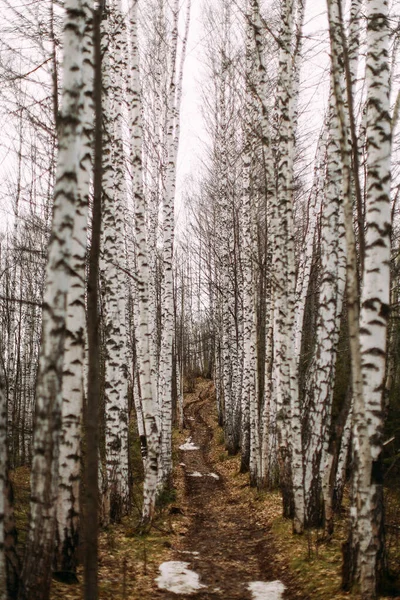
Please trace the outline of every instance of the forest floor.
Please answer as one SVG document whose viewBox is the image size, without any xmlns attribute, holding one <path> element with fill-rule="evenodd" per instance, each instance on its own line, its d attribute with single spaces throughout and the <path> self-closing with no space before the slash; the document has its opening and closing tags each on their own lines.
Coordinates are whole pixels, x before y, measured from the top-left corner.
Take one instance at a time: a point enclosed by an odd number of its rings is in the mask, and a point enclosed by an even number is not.
<svg viewBox="0 0 400 600">
<path fill-rule="evenodd" d="M 217 425 L 214 386 L 208 381 L 198 379 L 194 392 L 185 396 L 185 431 L 174 434 L 174 492 L 162 499 L 154 526 L 149 534 L 138 536 L 136 527 L 140 510 L 139 503 L 135 514 L 120 525 L 112 525 L 100 534 L 99 579 L 101 600 L 184 600 L 188 598 L 203 600 L 318 600 L 359 598 L 340 591 L 341 565 L 341 544 L 344 538 L 346 524 L 344 520 L 337 520 L 335 537 L 327 544 L 321 542 L 320 532 L 315 531 L 303 536 L 292 536 L 290 522 L 281 517 L 281 500 L 278 492 L 259 492 L 248 485 L 248 474 L 239 474 L 240 457 L 229 457 L 224 447 L 222 429 Z M 18 525 L 22 532 L 26 526 L 27 495 L 27 470 L 18 470 L 15 475 Z M 82 584 L 68 585 L 53 581 L 52 600 L 80 600 L 83 596 Z M 164 576 L 176 566 L 181 576 Z M 160 567 L 164 574 L 160 578 Z"/>
</svg>

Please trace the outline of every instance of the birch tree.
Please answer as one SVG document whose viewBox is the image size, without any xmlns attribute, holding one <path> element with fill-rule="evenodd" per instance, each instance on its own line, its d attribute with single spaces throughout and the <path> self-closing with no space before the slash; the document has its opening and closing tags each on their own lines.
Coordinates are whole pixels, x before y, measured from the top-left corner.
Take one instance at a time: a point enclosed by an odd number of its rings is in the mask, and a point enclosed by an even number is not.
<svg viewBox="0 0 400 600">
<path fill-rule="evenodd" d="M 283 494 L 284 508 L 287 515 L 291 514 L 290 503 L 293 496 L 294 532 L 301 533 L 304 526 L 304 510 L 303 469 L 297 367 L 295 363 L 293 334 L 294 312 L 295 273 L 293 227 L 293 166 L 294 154 L 295 106 L 297 101 L 296 76 L 296 66 L 292 62 L 292 45 L 294 22 L 294 6 L 292 0 L 282 2 L 280 41 L 279 74 L 277 97 L 277 117 L 279 125 L 279 132 L 277 166 L 278 171 L 277 180 L 277 223 L 275 231 L 276 245 L 273 260 L 273 270 L 275 281 L 274 299 L 275 303 L 274 319 L 275 343 L 275 366 L 277 385 L 277 407 L 279 414 L 279 438 L 280 474 Z M 292 425 L 289 431 L 289 421 Z"/>
<path fill-rule="evenodd" d="M 82 144 L 78 175 L 78 192 L 71 250 L 71 273 L 67 301 L 66 336 L 62 388 L 63 399 L 62 406 L 62 431 L 60 445 L 59 491 L 57 505 L 57 535 L 54 570 L 59 573 L 74 573 L 76 569 L 76 552 L 79 542 L 80 488 L 82 417 L 84 389 L 85 335 L 86 327 L 86 313 L 85 309 L 87 226 L 89 205 L 89 188 L 91 176 L 92 153 L 93 105 L 92 92 L 93 88 L 92 7 L 90 2 L 83 2 L 82 6 L 85 16 L 85 29 L 82 44 L 82 92 L 83 97 L 82 116 Z"/>
<path fill-rule="evenodd" d="M 56 184 L 54 192 L 53 225 L 49 248 L 43 309 L 42 341 L 36 393 L 36 424 L 34 436 L 31 481 L 31 496 L 30 519 L 19 599 L 48 598 L 51 578 L 51 564 L 54 545 L 55 523 L 55 504 L 58 480 L 59 441 L 61 423 L 62 377 L 65 333 L 66 301 L 69 279 L 71 247 L 76 203 L 78 195 L 78 159 L 81 154 L 82 132 L 81 116 L 82 94 L 82 40 L 85 23 L 85 15 L 81 3 L 74 0 L 65 4 L 65 15 L 63 40 L 64 52 L 63 70 L 64 74 Z"/>
<path fill-rule="evenodd" d="M 187 4 L 186 26 L 181 47 L 181 60 L 178 64 L 178 41 L 179 7 L 178 1 L 174 0 L 172 8 L 172 23 L 170 57 L 170 70 L 167 100 L 166 135 L 166 161 L 165 180 L 163 184 L 163 272 L 162 295 L 162 326 L 161 337 L 159 398 L 161 419 L 161 460 L 160 481 L 165 485 L 169 486 L 172 473 L 172 367 L 174 322 L 173 301 L 173 252 L 175 217 L 174 208 L 176 180 L 176 164 L 179 144 L 180 126 L 180 109 L 182 90 L 183 69 L 190 18 L 190 0 Z"/>
<path fill-rule="evenodd" d="M 383 411 L 383 397 L 385 383 L 387 322 L 389 313 L 390 291 L 390 250 L 391 216 L 390 188 L 391 176 L 391 146 L 390 83 L 388 3 L 369 0 L 367 4 L 367 52 L 366 73 L 367 95 L 367 150 L 365 258 L 360 307 L 360 341 L 362 388 L 359 400 L 354 404 L 354 428 L 355 468 L 352 512 L 357 516 L 351 521 L 355 530 L 350 540 L 353 575 L 352 582 L 359 580 L 362 595 L 364 599 L 376 598 L 382 574 L 382 476 L 380 463 L 382 447 Z"/>
<path fill-rule="evenodd" d="M 306 390 L 304 402 L 308 415 L 308 441 L 305 448 L 305 476 L 304 480 L 308 525 L 318 525 L 322 518 L 321 507 L 321 476 L 326 469 L 324 447 L 328 438 L 335 376 L 336 352 L 339 336 L 345 284 L 345 243 L 344 220 L 341 193 L 341 179 L 342 167 L 340 143 L 340 130 L 334 104 L 333 90 L 332 89 L 329 113 L 329 136 L 327 144 L 327 172 L 326 191 L 321 210 L 321 277 L 316 334 L 315 351 L 307 376 Z"/>
<path fill-rule="evenodd" d="M 253 282 L 251 257 L 252 253 L 252 212 L 250 179 L 251 171 L 251 151 L 252 147 L 250 134 L 249 116 L 247 114 L 245 136 L 246 136 L 243 160 L 243 214 L 244 228 L 243 232 L 244 238 L 243 261 L 244 280 L 243 317 L 244 352 L 243 361 L 243 385 L 242 408 L 242 430 L 241 441 L 242 453 L 241 470 L 245 471 L 249 469 L 250 455 L 250 408 L 254 403 L 253 395 L 255 394 L 255 348 L 253 331 Z M 250 77 L 251 45 L 251 29 L 248 34 L 249 39 L 246 50 L 246 65 L 247 77 Z M 249 105 L 249 97 L 246 105 Z"/>
<path fill-rule="evenodd" d="M 264 237 L 266 245 L 265 262 L 265 273 L 260 274 L 261 289 L 264 288 L 264 293 L 260 292 L 260 302 L 266 304 L 258 313 L 257 329 L 261 330 L 265 319 L 265 333 L 258 342 L 258 354 L 264 357 L 264 364 L 259 376 L 263 375 L 264 381 L 258 381 L 257 388 L 263 390 L 263 399 L 261 407 L 258 406 L 259 398 L 254 397 L 254 401 L 250 406 L 251 437 L 250 448 L 250 474 L 251 480 L 261 486 L 266 485 L 267 480 L 272 481 L 270 465 L 272 465 L 275 446 L 274 442 L 270 443 L 274 436 L 273 429 L 272 406 L 275 401 L 272 364 L 273 346 L 273 324 L 274 306 L 272 276 L 272 245 L 276 223 L 276 196 L 274 156 L 271 134 L 271 120 L 273 101 L 272 94 L 271 75 L 267 67 L 268 54 L 265 34 L 258 0 L 253 0 L 250 4 L 249 13 L 247 18 L 253 33 L 253 51 L 255 60 L 254 87 L 254 93 L 258 99 L 259 109 L 258 121 L 261 126 L 261 145 L 263 169 L 263 175 L 265 183 L 265 207 L 266 219 Z"/>
<path fill-rule="evenodd" d="M 102 182 L 103 170 L 102 166 L 103 136 L 102 91 L 102 63 L 101 22 L 104 15 L 104 6 L 100 3 L 93 12 L 93 97 L 94 109 L 93 132 L 93 198 L 91 227 L 92 231 L 90 248 L 87 292 L 88 314 L 87 322 L 88 342 L 88 378 L 86 409 L 84 413 L 84 423 L 86 435 L 86 447 L 84 469 L 85 495 L 83 528 L 84 532 L 85 548 L 84 566 L 85 584 L 84 594 L 85 600 L 97 600 L 98 592 L 98 538 L 99 516 L 99 461 L 100 369 L 99 358 L 100 336 L 99 295 L 99 271 L 101 232 L 102 196 Z"/>
<path fill-rule="evenodd" d="M 103 62 L 104 116 L 105 130 L 103 150 L 104 157 L 103 164 L 102 247 L 101 268 L 105 318 L 105 337 L 106 349 L 105 372 L 106 470 L 106 520 L 119 521 L 128 510 L 129 500 L 128 475 L 128 416 L 126 346 L 126 316 L 125 281 L 122 273 L 124 250 L 124 223 L 125 183 L 123 142 L 122 135 L 122 83 L 125 72 L 125 34 L 124 21 L 116 3 L 111 4 L 105 32 L 105 58 Z"/>
<path fill-rule="evenodd" d="M 144 456 L 145 476 L 144 487 L 143 518 L 144 524 L 151 520 L 154 514 L 160 456 L 159 439 L 156 416 L 157 407 L 155 394 L 156 388 L 152 382 L 154 354 L 152 353 L 151 342 L 149 299 L 149 281 L 150 277 L 148 241 L 146 227 L 146 208 L 143 187 L 142 158 L 142 126 L 141 115 L 142 111 L 139 72 L 137 0 L 133 0 L 130 7 L 130 27 L 131 65 L 129 94 L 130 116 L 131 158 L 135 215 L 135 226 L 138 270 L 137 275 L 137 286 L 139 310 L 138 327 L 138 351 L 139 375 L 145 438 Z"/>
</svg>

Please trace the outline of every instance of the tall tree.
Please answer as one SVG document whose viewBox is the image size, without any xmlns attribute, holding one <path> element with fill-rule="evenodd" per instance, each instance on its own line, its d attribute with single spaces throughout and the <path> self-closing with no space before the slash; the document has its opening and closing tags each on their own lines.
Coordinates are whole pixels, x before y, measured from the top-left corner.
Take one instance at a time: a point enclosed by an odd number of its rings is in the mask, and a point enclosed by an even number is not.
<svg viewBox="0 0 400 600">
<path fill-rule="evenodd" d="M 382 528 L 383 512 L 382 468 L 381 463 L 385 381 L 387 324 L 389 314 L 390 292 L 391 204 L 390 195 L 391 173 L 391 143 L 389 29 L 387 1 L 367 0 L 367 53 L 366 72 L 367 94 L 367 159 L 365 229 L 365 253 L 360 308 L 360 339 L 362 390 L 359 401 L 354 404 L 354 432 L 355 466 L 352 510 L 356 512 L 356 533 L 351 539 L 354 564 L 354 580 L 359 580 L 363 600 L 377 598 L 378 586 L 384 573 Z"/>
<path fill-rule="evenodd" d="M 84 415 L 84 422 L 86 438 L 86 447 L 84 469 L 85 486 L 84 539 L 85 546 L 84 565 L 85 584 L 84 593 L 85 600 L 98 600 L 98 538 L 99 516 L 99 463 L 100 365 L 99 355 L 100 339 L 99 295 L 98 291 L 102 205 L 102 186 L 103 166 L 102 162 L 103 142 L 102 86 L 102 65 L 101 22 L 104 15 L 104 5 L 101 1 L 93 12 L 93 48 L 94 70 L 93 86 L 94 102 L 94 120 L 93 139 L 94 143 L 92 231 L 89 259 L 89 269 L 87 287 L 88 315 L 87 320 L 88 342 L 88 386 L 86 408 Z"/>
<path fill-rule="evenodd" d="M 284 499 L 284 509 L 286 514 L 294 517 L 293 526 L 296 533 L 302 533 L 304 524 L 303 456 L 302 449 L 297 366 L 294 353 L 294 316 L 295 270 L 293 212 L 293 168 L 298 86 L 297 74 L 298 66 L 298 52 L 292 59 L 292 49 L 295 21 L 294 4 L 292 0 L 283 0 L 281 11 L 281 23 L 278 86 L 277 93 L 278 145 L 277 168 L 277 209 L 275 235 L 275 247 L 273 261 L 273 275 L 275 283 L 274 295 L 275 307 L 274 315 L 275 321 L 275 369 L 277 385 L 277 407 L 279 414 L 279 438 L 280 474 Z"/>
<path fill-rule="evenodd" d="M 126 357 L 126 302 L 125 281 L 123 273 L 124 241 L 124 205 L 126 200 L 125 173 L 122 131 L 123 83 L 125 74 L 126 38 L 125 22 L 116 2 L 112 2 L 107 8 L 108 17 L 104 24 L 104 45 L 103 76 L 104 104 L 103 116 L 105 127 L 104 135 L 102 230 L 101 275 L 104 308 L 104 322 L 106 353 L 105 358 L 105 443 L 106 477 L 105 485 L 106 495 L 106 520 L 119 521 L 128 510 L 129 500 L 128 471 L 128 391 Z"/>
<path fill-rule="evenodd" d="M 178 54 L 179 2 L 174 0 L 172 6 L 172 25 L 169 64 L 170 68 L 166 102 L 166 134 L 165 143 L 166 153 L 165 176 L 162 193 L 163 201 L 163 276 L 161 302 L 162 302 L 160 358 L 159 369 L 159 398 L 161 421 L 161 468 L 159 472 L 160 482 L 169 486 L 172 473 L 172 409 L 174 312 L 173 307 L 173 266 L 175 215 L 174 205 L 175 199 L 177 161 L 180 131 L 180 108 L 182 92 L 183 67 L 184 63 L 190 18 L 190 0 L 187 4 L 186 25 L 181 48 L 181 60 L 178 64 Z"/>
<path fill-rule="evenodd" d="M 64 75 L 59 133 L 59 151 L 57 161 L 57 172 L 54 196 L 52 231 L 49 247 L 43 308 L 42 338 L 36 394 L 36 411 L 31 478 L 31 493 L 30 522 L 25 551 L 25 555 L 19 599 L 45 599 L 49 597 L 51 577 L 51 568 L 55 538 L 55 504 L 58 490 L 59 446 L 61 425 L 62 381 L 65 332 L 66 302 L 69 280 L 72 241 L 76 204 L 79 192 L 78 183 L 79 159 L 81 155 L 82 135 L 81 113 L 82 107 L 82 42 L 85 24 L 85 13 L 80 0 L 66 0 L 63 41 L 64 52 L 63 69 Z"/>
<path fill-rule="evenodd" d="M 134 202 L 137 263 L 137 289 L 139 310 L 137 355 L 141 396 L 141 404 L 140 408 L 143 412 L 145 443 L 142 443 L 145 469 L 143 513 L 143 520 L 146 524 L 154 515 L 160 455 L 159 440 L 159 432 L 157 427 L 155 387 L 152 383 L 153 362 L 155 358 L 151 345 L 151 341 L 149 301 L 149 281 L 150 277 L 149 260 L 150 251 L 146 228 L 146 208 L 143 185 L 142 146 L 142 110 L 139 71 L 138 24 L 137 0 L 132 0 L 130 7 L 130 29 L 131 65 L 128 94 L 130 110 L 131 165 L 132 171 Z"/>
<path fill-rule="evenodd" d="M 70 284 L 67 297 L 67 311 L 64 368 L 62 384 L 62 430 L 60 444 L 59 489 L 57 507 L 56 549 L 53 569 L 65 578 L 75 573 L 77 563 L 76 554 L 79 542 L 80 488 L 82 420 L 84 389 L 84 371 L 86 336 L 86 312 L 85 307 L 86 277 L 87 226 L 89 206 L 89 190 L 92 166 L 93 96 L 93 8 L 90 2 L 83 1 L 82 6 L 85 13 L 85 28 L 82 46 L 83 61 L 82 65 L 83 73 L 82 140 L 80 164 L 78 175 L 78 193 L 71 251 L 71 267 Z"/>
</svg>

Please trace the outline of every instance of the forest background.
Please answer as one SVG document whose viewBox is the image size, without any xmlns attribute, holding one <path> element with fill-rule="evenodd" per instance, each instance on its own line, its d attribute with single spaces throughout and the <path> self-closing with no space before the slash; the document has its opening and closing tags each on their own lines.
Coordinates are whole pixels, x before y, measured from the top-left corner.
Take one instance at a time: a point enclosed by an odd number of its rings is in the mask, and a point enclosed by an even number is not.
<svg viewBox="0 0 400 600">
<path fill-rule="evenodd" d="M 172 486 L 172 424 L 183 426 L 183 392 L 197 374 L 214 379 L 219 419 L 229 454 L 241 453 L 241 468 L 257 488 L 281 488 L 284 516 L 293 520 L 293 533 L 323 524 L 327 538 L 333 534 L 335 513 L 341 509 L 346 482 L 350 481 L 349 535 L 344 548 L 343 586 L 348 589 L 360 588 L 363 598 L 374 598 L 388 577 L 385 543 L 383 483 L 395 488 L 399 452 L 398 275 L 398 3 L 379 0 L 328 1 L 326 6 L 299 0 L 197 3 L 170 1 L 93 3 L 75 0 L 20 3 L 2 0 L 4 18 L 1 54 L 2 182 L 1 284 L 0 578 L 5 592 L 29 599 L 48 597 L 51 574 L 76 572 L 81 506 L 85 512 L 85 568 L 88 597 L 97 593 L 97 525 L 121 520 L 131 507 L 131 449 L 134 438 L 140 439 L 144 473 L 141 532 L 151 527 L 157 497 Z M 31 467 L 31 513 L 23 566 L 16 550 L 8 469 Z"/>
</svg>

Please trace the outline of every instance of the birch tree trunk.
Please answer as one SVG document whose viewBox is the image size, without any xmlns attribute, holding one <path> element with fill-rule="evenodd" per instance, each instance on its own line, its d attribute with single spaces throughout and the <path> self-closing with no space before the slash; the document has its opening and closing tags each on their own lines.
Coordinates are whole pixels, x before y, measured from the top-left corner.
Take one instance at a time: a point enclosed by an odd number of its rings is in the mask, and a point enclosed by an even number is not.
<svg viewBox="0 0 400 600">
<path fill-rule="evenodd" d="M 161 420 L 161 459 L 160 480 L 163 485 L 169 486 L 172 471 L 172 361 L 174 324 L 173 299 L 173 250 L 175 218 L 174 206 L 175 198 L 176 168 L 176 156 L 174 140 L 174 111 L 176 88 L 176 69 L 178 34 L 178 17 L 179 13 L 178 2 L 173 2 L 173 27 L 171 43 L 171 72 L 169 85 L 168 100 L 167 135 L 166 139 L 167 151 L 167 160 L 165 180 L 163 194 L 163 272 L 162 295 L 162 325 L 160 363 L 160 379 L 159 396 Z"/>
<path fill-rule="evenodd" d="M 295 324 L 295 354 L 298 367 L 300 362 L 301 352 L 304 315 L 309 286 L 316 238 L 317 237 L 319 218 L 324 190 L 327 138 L 326 126 L 324 126 L 319 139 L 314 166 L 314 177 L 307 212 L 308 220 L 300 257 L 300 261 L 296 283 Z"/>
<path fill-rule="evenodd" d="M 269 485 L 275 478 L 270 469 L 272 464 L 275 446 L 270 444 L 271 437 L 270 433 L 275 427 L 275 421 L 271 419 L 272 404 L 276 401 L 274 381 L 273 358 L 274 308 L 272 277 L 272 242 L 277 222 L 277 197 L 276 192 L 274 158 L 271 137 L 271 113 L 269 88 L 270 78 L 268 74 L 263 41 L 263 27 L 258 0 L 251 0 L 248 18 L 253 31 L 255 67 L 256 67 L 255 88 L 260 105 L 261 137 L 261 145 L 266 191 L 267 236 L 266 263 L 266 287 L 265 326 L 266 332 L 265 339 L 264 392 L 263 404 L 260 409 L 258 405 L 258 398 L 254 398 L 255 402 L 251 409 L 251 449 L 250 472 L 251 479 L 261 486 Z"/>
<path fill-rule="evenodd" d="M 242 234 L 243 238 L 242 251 L 243 293 L 243 328 L 244 348 L 242 369 L 243 375 L 243 391 L 241 401 L 241 455 L 241 471 L 246 472 L 250 466 L 251 428 L 255 433 L 257 424 L 253 422 L 253 429 L 250 424 L 250 414 L 255 421 L 256 415 L 255 399 L 256 353 L 253 324 L 254 318 L 253 273 L 252 258 L 253 246 L 253 220 L 254 200 L 252 199 L 251 176 L 252 152 L 253 148 L 252 123 L 254 119 L 253 102 L 251 89 L 253 76 L 252 67 L 252 51 L 253 33 L 251 27 L 251 13 L 249 5 L 247 10 L 246 39 L 246 107 L 244 131 L 243 166 L 242 222 Z"/>
<path fill-rule="evenodd" d="M 123 37 L 126 30 L 115 2 L 111 5 L 105 40 L 107 45 L 103 71 L 103 88 L 106 95 L 104 111 L 105 134 L 104 138 L 103 183 L 103 228 L 101 266 L 103 292 L 105 307 L 105 329 L 106 349 L 105 372 L 106 420 L 106 452 L 107 490 L 106 509 L 111 521 L 119 521 L 128 510 L 129 500 L 128 473 L 128 408 L 127 391 L 125 301 L 125 283 L 121 268 L 124 254 L 123 235 L 124 230 L 123 217 L 124 213 L 123 206 L 125 189 L 124 178 L 124 163 L 122 141 L 122 84 L 124 72 L 124 60 Z M 115 28 L 112 44 L 110 33 Z"/>
<path fill-rule="evenodd" d="M 154 514 L 160 456 L 159 439 L 156 417 L 156 399 L 153 395 L 152 377 L 154 356 L 151 351 L 151 331 L 149 325 L 149 285 L 150 273 L 148 256 L 149 252 L 146 230 L 146 208 L 143 190 L 142 169 L 142 132 L 137 25 L 137 0 L 133 0 L 130 9 L 131 66 L 129 95 L 130 115 L 131 157 L 135 214 L 135 224 L 137 255 L 137 289 L 139 309 L 138 313 L 138 358 L 141 400 L 145 435 L 146 439 L 144 462 L 145 471 L 143 511 L 142 516 L 144 524 L 151 520 Z"/>
<path fill-rule="evenodd" d="M 73 578 L 77 564 L 76 553 L 79 543 L 81 446 L 81 426 L 83 405 L 86 315 L 85 307 L 87 228 L 92 157 L 93 103 L 93 56 L 92 43 L 93 9 L 90 2 L 83 2 L 82 7 L 85 13 L 85 28 L 82 47 L 83 61 L 83 68 L 82 144 L 78 175 L 78 192 L 71 250 L 71 266 L 70 285 L 68 290 L 64 366 L 62 385 L 62 430 L 60 442 L 60 456 L 57 513 L 56 547 L 53 567 L 60 577 Z"/>
<path fill-rule="evenodd" d="M 391 172 L 391 141 L 389 40 L 388 1 L 367 0 L 367 53 L 366 72 L 367 94 L 367 152 L 365 256 L 360 315 L 360 342 L 363 389 L 363 405 L 354 404 L 354 446 L 359 449 L 356 465 L 354 498 L 357 515 L 357 571 L 363 600 L 375 599 L 383 574 L 383 487 L 381 459 L 384 417 L 383 397 L 385 386 L 387 323 L 389 314 L 390 292 L 390 265 L 391 207 L 390 194 Z"/>
<path fill-rule="evenodd" d="M 293 507 L 293 528 L 296 533 L 302 533 L 304 525 L 303 463 L 301 437 L 300 410 L 298 392 L 298 376 L 294 353 L 294 308 L 295 276 L 293 215 L 293 176 L 295 109 L 297 92 L 295 70 L 291 52 L 293 31 L 294 5 L 292 0 L 285 0 L 282 4 L 282 24 L 280 36 L 281 44 L 279 60 L 279 75 L 277 103 L 277 114 L 279 126 L 277 191 L 278 207 L 278 217 L 275 235 L 276 242 L 273 263 L 275 287 L 275 366 L 277 385 L 278 431 L 281 478 L 285 515 L 292 516 L 291 504 Z"/>
<path fill-rule="evenodd" d="M 346 267 L 345 260 L 345 238 L 341 186 L 342 166 L 340 142 L 340 128 L 335 110 L 336 108 L 332 89 L 329 114 L 329 136 L 327 146 L 327 169 L 326 195 L 322 203 L 321 218 L 321 278 L 315 347 L 314 354 L 307 377 L 307 382 L 304 402 L 307 413 L 307 442 L 305 446 L 305 476 L 304 480 L 307 526 L 319 526 L 323 518 L 321 488 L 322 475 L 325 469 L 324 460 L 324 449 L 328 438 L 335 377 L 337 346 L 339 340 L 340 324 L 345 286 Z"/>
<path fill-rule="evenodd" d="M 55 535 L 55 503 L 57 494 L 59 462 L 59 445 L 61 425 L 62 381 L 65 332 L 66 302 L 69 280 L 71 247 L 76 204 L 79 192 L 78 183 L 79 159 L 81 155 L 82 135 L 81 113 L 82 101 L 82 42 L 86 16 L 80 0 L 67 0 L 65 4 L 65 15 L 63 41 L 64 48 L 62 106 L 59 135 L 59 148 L 54 199 L 52 231 L 49 247 L 42 321 L 42 340 L 36 394 L 36 416 L 31 477 L 31 496 L 30 519 L 19 598 L 26 600 L 47 599 L 49 595 Z"/>
<path fill-rule="evenodd" d="M 181 53 L 181 60 L 177 77 L 177 63 L 179 4 L 178 0 L 174 0 L 172 8 L 173 27 L 171 37 L 170 74 L 167 103 L 166 143 L 167 155 L 165 179 L 163 194 L 163 268 L 162 301 L 162 323 L 160 365 L 160 380 L 159 399 L 161 414 L 161 467 L 159 475 L 160 482 L 164 485 L 170 485 L 172 470 L 172 391 L 173 371 L 172 366 L 174 327 L 173 283 L 173 259 L 175 216 L 174 205 L 175 199 L 176 171 L 180 129 L 179 125 L 183 70 L 190 15 L 190 0 L 187 5 L 186 24 Z"/>
<path fill-rule="evenodd" d="M 99 287 L 99 269 L 101 235 L 103 156 L 102 71 L 102 61 L 103 57 L 101 35 L 101 25 L 104 7 L 100 3 L 95 9 L 93 15 L 93 64 L 94 68 L 93 87 L 94 114 L 93 131 L 93 182 L 92 231 L 89 259 L 87 290 L 88 314 L 87 322 L 88 342 L 88 356 L 87 381 L 87 399 L 84 414 L 84 422 L 86 437 L 86 447 L 84 469 L 85 497 L 83 527 L 85 545 L 84 568 L 84 600 L 98 600 L 98 537 L 100 497 L 102 486 L 101 462 L 99 458 L 100 370 L 99 352 L 100 342 Z"/>
<path fill-rule="evenodd" d="M 234 243 L 230 231 L 235 227 L 230 204 L 231 200 L 229 192 L 229 163 L 228 159 L 229 145 L 229 140 L 227 96 L 228 60 L 225 47 L 221 50 L 218 130 L 215 141 L 219 144 L 218 179 L 217 188 L 219 213 L 221 222 L 227 224 L 222 228 L 219 243 L 219 248 L 221 264 L 221 307 L 222 329 L 221 354 L 222 380 L 222 395 L 224 407 L 224 426 L 226 447 L 230 455 L 236 454 L 239 448 L 239 438 L 240 432 L 237 428 L 237 384 L 237 348 L 236 329 L 234 321 L 235 303 L 236 299 L 232 289 L 232 274 L 231 257 L 233 253 L 232 247 Z M 230 17 L 227 8 L 224 14 L 224 28 L 228 27 Z"/>
<path fill-rule="evenodd" d="M 349 537 L 344 549 L 343 584 L 346 590 L 359 582 L 363 599 L 376 598 L 382 558 L 381 532 L 382 516 L 380 497 L 381 484 L 379 462 L 383 416 L 382 407 L 386 350 L 386 334 L 389 299 L 389 267 L 391 222 L 390 199 L 390 169 L 391 125 L 389 110 L 388 4 L 372 0 L 368 1 L 367 58 L 367 95 L 370 120 L 367 115 L 367 204 L 369 215 L 367 220 L 365 262 L 362 296 L 362 317 L 359 323 L 356 254 L 353 226 L 350 177 L 351 169 L 343 97 L 338 76 L 337 58 L 339 53 L 335 10 L 341 15 L 341 4 L 335 0 L 328 0 L 333 73 L 337 111 L 341 127 L 342 156 L 344 169 L 343 183 L 348 264 L 348 277 L 347 281 L 350 343 L 352 360 L 352 379 L 354 399 L 353 414 L 353 463 L 354 467 L 352 508 L 351 506 Z"/>
</svg>

